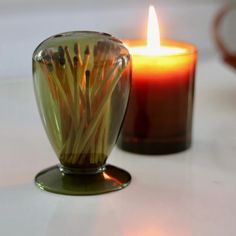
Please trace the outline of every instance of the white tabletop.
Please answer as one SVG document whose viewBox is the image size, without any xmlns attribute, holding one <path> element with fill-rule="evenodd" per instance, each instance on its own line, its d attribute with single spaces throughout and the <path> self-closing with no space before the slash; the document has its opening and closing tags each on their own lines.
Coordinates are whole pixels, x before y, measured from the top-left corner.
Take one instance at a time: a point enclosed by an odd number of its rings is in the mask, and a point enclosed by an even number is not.
<svg viewBox="0 0 236 236">
<path fill-rule="evenodd" d="M 195 108 L 193 145 L 190 150 L 176 154 L 165 156 L 152 156 L 136 155 L 124 152 L 115 147 L 108 162 L 128 170 L 132 176 L 132 183 L 123 190 L 107 194 L 94 196 L 64 196 L 41 191 L 34 184 L 34 175 L 44 168 L 57 163 L 57 159 L 50 146 L 41 124 L 34 97 L 32 85 L 30 78 L 0 81 L 0 151 L 0 235 L 36 236 L 40 235 L 101 236 L 229 236 L 235 236 L 236 228 L 235 222 L 236 216 L 236 109 L 236 74 L 216 60 L 207 60 L 199 63 L 197 77 Z"/>
</svg>

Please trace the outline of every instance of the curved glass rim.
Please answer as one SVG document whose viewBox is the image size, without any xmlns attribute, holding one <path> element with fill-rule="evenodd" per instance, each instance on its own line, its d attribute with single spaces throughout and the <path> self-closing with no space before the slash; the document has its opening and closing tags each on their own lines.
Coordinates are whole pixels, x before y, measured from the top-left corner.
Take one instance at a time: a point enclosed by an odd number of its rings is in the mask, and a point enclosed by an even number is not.
<svg viewBox="0 0 236 236">
<path fill-rule="evenodd" d="M 32 58 L 34 58 L 34 55 L 38 53 L 37 52 L 41 45 L 47 41 L 51 39 L 56 38 L 60 36 L 64 36 L 72 34 L 80 33 L 95 34 L 100 35 L 106 37 L 109 39 L 121 44 L 124 48 L 126 48 L 129 54 L 130 54 L 128 49 L 124 43 L 123 41 L 112 35 L 108 33 L 104 32 L 95 31 L 83 30 L 77 30 L 73 31 L 68 31 L 55 34 L 48 37 L 39 43 L 38 45 L 33 52 L 33 54 Z"/>
<path fill-rule="evenodd" d="M 170 56 L 172 57 L 178 57 L 192 55 L 197 55 L 198 52 L 197 47 L 197 46 L 191 43 L 185 42 L 186 41 L 177 40 L 163 39 L 165 40 L 161 40 L 161 45 L 166 46 L 170 46 L 182 48 L 186 50 L 186 51 L 179 54 L 174 54 Z M 127 46 L 129 51 L 129 47 L 135 46 L 137 47 L 146 45 L 146 40 L 138 40 L 134 39 L 129 40 L 125 39 L 123 41 Z M 162 57 L 165 57 L 165 55 L 162 55 Z M 167 58 L 170 55 L 166 55 Z M 136 55 L 140 55 L 138 54 L 133 54 Z"/>
</svg>

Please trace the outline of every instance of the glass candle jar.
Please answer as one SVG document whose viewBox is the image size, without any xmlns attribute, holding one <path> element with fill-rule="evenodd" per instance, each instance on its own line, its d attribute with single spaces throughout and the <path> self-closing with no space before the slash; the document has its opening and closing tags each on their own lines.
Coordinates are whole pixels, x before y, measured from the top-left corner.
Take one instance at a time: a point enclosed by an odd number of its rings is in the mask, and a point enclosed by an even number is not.
<svg viewBox="0 0 236 236">
<path fill-rule="evenodd" d="M 197 54 L 196 49 L 192 44 L 175 41 L 163 41 L 160 50 L 160 54 L 143 54 L 140 49 L 138 53 L 133 50 L 135 48 L 139 49 L 145 42 L 127 41 L 133 59 L 132 61 L 133 67 L 132 86 L 129 104 L 125 120 L 119 140 L 119 146 L 123 149 L 132 152 L 144 154 L 168 154 L 178 152 L 189 148 L 191 144 L 192 130 L 192 120 L 193 108 L 194 88 L 195 70 Z"/>
</svg>

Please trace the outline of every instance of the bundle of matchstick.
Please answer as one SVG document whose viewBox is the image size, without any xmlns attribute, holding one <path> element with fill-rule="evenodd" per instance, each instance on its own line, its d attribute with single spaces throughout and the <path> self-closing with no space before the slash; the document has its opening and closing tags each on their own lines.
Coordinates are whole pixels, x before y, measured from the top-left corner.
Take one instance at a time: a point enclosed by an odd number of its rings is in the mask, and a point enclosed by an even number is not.
<svg viewBox="0 0 236 236">
<path fill-rule="evenodd" d="M 108 150 L 110 148 L 108 144 L 109 125 L 111 121 L 110 112 L 111 100 L 111 96 L 115 88 L 127 65 L 124 59 L 117 59 L 120 52 L 120 49 L 111 43 L 103 41 L 99 41 L 93 48 L 93 55 L 91 52 L 92 45 L 87 45 L 83 53 L 81 52 L 79 43 L 75 43 L 72 48 L 59 46 L 57 50 L 49 48 L 42 52 L 42 56 L 39 62 L 41 72 L 46 80 L 46 84 L 50 93 L 45 104 L 47 112 L 44 115 L 49 131 L 53 137 L 58 139 L 58 153 L 61 163 L 66 166 L 90 167 L 100 165 L 106 161 Z"/>
</svg>

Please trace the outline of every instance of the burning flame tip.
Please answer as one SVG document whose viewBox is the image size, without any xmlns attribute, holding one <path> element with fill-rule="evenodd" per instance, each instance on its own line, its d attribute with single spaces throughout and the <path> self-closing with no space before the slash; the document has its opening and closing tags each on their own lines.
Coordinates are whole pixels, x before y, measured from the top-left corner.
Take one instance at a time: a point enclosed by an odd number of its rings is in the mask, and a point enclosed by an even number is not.
<svg viewBox="0 0 236 236">
<path fill-rule="evenodd" d="M 154 53 L 156 53 L 160 48 L 160 32 L 159 27 L 158 20 L 155 9 L 153 5 L 150 5 L 149 8 L 148 22 L 147 39 L 147 47 Z"/>
</svg>

